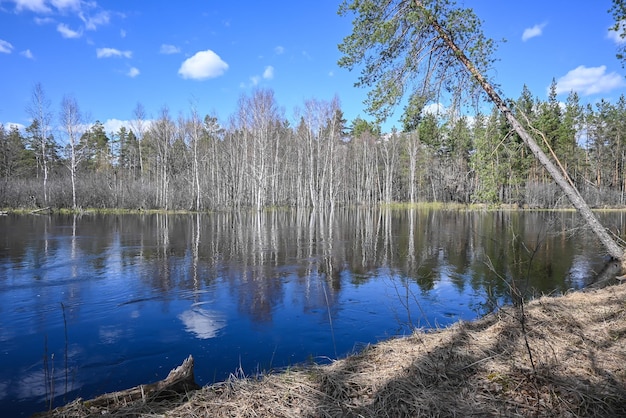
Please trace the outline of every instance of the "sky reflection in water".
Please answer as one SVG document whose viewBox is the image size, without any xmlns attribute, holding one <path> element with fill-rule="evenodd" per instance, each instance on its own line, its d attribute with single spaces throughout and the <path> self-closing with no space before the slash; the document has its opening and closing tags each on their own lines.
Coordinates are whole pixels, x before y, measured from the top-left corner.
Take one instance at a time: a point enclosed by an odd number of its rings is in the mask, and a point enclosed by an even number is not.
<svg viewBox="0 0 626 418">
<path fill-rule="evenodd" d="M 196 358 L 196 377 L 200 385 L 222 380 L 238 370 L 251 374 L 313 360 L 319 362 L 345 355 L 377 340 L 410 333 L 412 329 L 445 326 L 460 319 L 472 319 L 507 301 L 507 282 L 514 280 L 530 293 L 560 292 L 585 285 L 602 263 L 601 249 L 582 232 L 570 237 L 565 233 L 579 222 L 574 213 L 551 213 L 340 210 L 331 216 L 295 211 L 198 215 L 50 216 L 9 216 L 0 218 L 0 362 L 0 409 L 12 415 L 29 414 L 45 408 L 53 390 L 54 405 L 161 379 L 191 353 Z M 623 214 L 605 215 L 603 222 L 623 231 Z M 487 258 L 499 274 L 488 270 Z"/>
</svg>

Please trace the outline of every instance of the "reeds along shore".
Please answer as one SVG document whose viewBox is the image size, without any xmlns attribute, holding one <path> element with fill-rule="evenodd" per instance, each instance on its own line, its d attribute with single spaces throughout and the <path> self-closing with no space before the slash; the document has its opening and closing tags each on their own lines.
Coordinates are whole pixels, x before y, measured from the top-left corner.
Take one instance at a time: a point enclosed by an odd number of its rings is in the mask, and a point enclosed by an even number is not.
<svg viewBox="0 0 626 418">
<path fill-rule="evenodd" d="M 599 289 L 575 292 L 559 297 L 542 297 L 526 304 L 522 318 L 520 309 L 511 306 L 473 322 L 461 322 L 445 329 L 428 332 L 418 331 L 409 337 L 394 339 L 369 346 L 359 353 L 323 366 L 296 368 L 258 378 L 232 377 L 226 381 L 182 394 L 178 398 L 157 402 L 138 401 L 107 406 L 103 409 L 89 408 L 89 403 L 80 400 L 40 416 L 56 417 L 119 416 L 155 417 L 376 417 L 451 416 L 548 416 L 555 417 L 606 416 L 626 416 L 626 283 Z M 525 320 L 525 337 L 520 325 Z"/>
</svg>

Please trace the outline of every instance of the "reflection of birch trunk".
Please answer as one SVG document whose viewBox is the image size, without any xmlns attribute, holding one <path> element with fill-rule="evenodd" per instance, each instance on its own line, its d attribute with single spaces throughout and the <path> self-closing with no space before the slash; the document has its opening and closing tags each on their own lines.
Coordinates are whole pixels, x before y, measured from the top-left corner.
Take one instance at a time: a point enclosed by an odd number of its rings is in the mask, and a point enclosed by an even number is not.
<svg viewBox="0 0 626 418">
<path fill-rule="evenodd" d="M 200 287 L 198 276 L 199 249 L 200 239 L 200 214 L 196 212 L 195 217 L 195 231 L 192 252 L 192 275 L 194 286 L 194 290 L 198 291 Z"/>
<path fill-rule="evenodd" d="M 393 243 L 392 237 L 391 214 L 391 209 L 385 208 L 381 214 L 383 229 L 384 238 L 383 243 L 383 249 L 382 266 L 390 266 L 389 259 L 390 259 L 391 247 Z"/>
<path fill-rule="evenodd" d="M 406 271 L 413 272 L 415 268 L 415 244 L 414 240 L 415 216 L 415 209 L 411 208 L 409 211 L 409 233 L 408 242 L 407 257 L 408 267 Z"/>
<path fill-rule="evenodd" d="M 168 253 L 169 245 L 169 219 L 167 214 L 157 214 L 157 222 L 158 230 L 162 233 L 160 234 L 161 248 L 161 259 L 163 266 L 160 272 L 160 283 L 164 288 L 168 288 L 171 285 L 170 280 L 170 258 Z"/>
<path fill-rule="evenodd" d="M 72 230 L 71 249 L 71 260 L 74 261 L 77 259 L 77 240 L 76 236 L 77 220 L 77 215 L 73 214 Z M 72 278 L 78 277 L 78 263 L 72 262 Z"/>
</svg>

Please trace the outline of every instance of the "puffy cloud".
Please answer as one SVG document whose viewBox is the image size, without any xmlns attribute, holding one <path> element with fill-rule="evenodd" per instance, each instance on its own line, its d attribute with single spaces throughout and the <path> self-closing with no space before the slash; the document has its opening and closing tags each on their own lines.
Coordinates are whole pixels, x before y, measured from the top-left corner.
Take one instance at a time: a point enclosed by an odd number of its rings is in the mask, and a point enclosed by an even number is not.
<svg viewBox="0 0 626 418">
<path fill-rule="evenodd" d="M 180 53 L 180 49 L 176 46 L 168 44 L 162 44 L 159 52 L 162 54 L 175 54 Z"/>
<path fill-rule="evenodd" d="M 79 0 L 51 0 L 52 5 L 58 9 L 61 10 L 72 10 L 76 11 L 80 10 L 81 6 L 81 1 Z"/>
<path fill-rule="evenodd" d="M 29 59 L 34 59 L 34 56 L 30 50 L 30 49 L 23 50 L 25 51 L 20 52 L 21 55 Z"/>
<path fill-rule="evenodd" d="M 46 5 L 46 0 L 14 0 L 15 2 L 17 12 L 20 12 L 24 10 L 30 11 L 38 13 L 47 13 L 51 12 L 51 8 Z"/>
<path fill-rule="evenodd" d="M 81 12 L 78 17 L 83 21 L 87 30 L 95 31 L 98 28 L 96 27 L 108 24 L 110 20 L 110 12 L 106 11 L 101 11 L 92 16 L 87 16 Z"/>
<path fill-rule="evenodd" d="M 178 317 L 185 326 L 186 331 L 195 335 L 199 339 L 208 339 L 216 337 L 218 335 L 218 331 L 226 326 L 226 322 L 220 314 L 216 312 L 196 307 L 181 313 Z"/>
<path fill-rule="evenodd" d="M 255 86 L 259 84 L 259 83 L 262 79 L 269 80 L 273 79 L 274 75 L 274 67 L 272 66 L 267 66 L 262 74 L 263 75 L 256 75 L 252 76 L 249 78 L 250 82 L 249 86 Z M 241 88 L 245 88 L 247 84 L 243 83 L 239 83 Z"/>
<path fill-rule="evenodd" d="M 198 51 L 197 53 L 183 62 L 178 72 L 180 76 L 186 79 L 191 79 L 202 80 L 217 77 L 223 75 L 225 71 L 229 68 L 228 64 L 221 59 L 213 50 Z"/>
<path fill-rule="evenodd" d="M 264 71 L 262 76 L 263 78 L 268 80 L 273 79 L 274 75 L 274 70 L 273 66 L 267 66 Z"/>
<path fill-rule="evenodd" d="M 61 12 L 70 11 L 76 12 L 81 10 L 82 4 L 81 0 L 14 0 L 16 12 L 27 11 L 38 13 L 52 13 L 53 11 L 52 6 Z"/>
<path fill-rule="evenodd" d="M 429 114 L 434 115 L 436 116 L 445 114 L 447 110 L 445 106 L 441 103 L 431 103 L 427 105 L 422 109 L 422 114 Z"/>
<path fill-rule="evenodd" d="M 284 53 L 285 52 L 285 48 L 282 46 L 276 46 L 274 50 L 275 54 L 280 55 Z"/>
<path fill-rule="evenodd" d="M 128 72 L 127 75 L 132 78 L 133 78 L 139 75 L 140 73 L 139 69 L 135 67 L 131 67 Z"/>
<path fill-rule="evenodd" d="M 617 32 L 612 26 L 608 31 L 607 35 L 607 39 L 608 38 L 618 45 L 626 43 L 626 37 L 622 37 L 621 34 L 626 33 L 626 22 L 622 20 L 619 24 Z"/>
<path fill-rule="evenodd" d="M 12 44 L 7 41 L 0 39 L 0 53 L 5 53 L 10 54 L 14 48 Z"/>
<path fill-rule="evenodd" d="M 259 82 L 262 79 L 257 75 L 255 76 L 250 77 L 250 81 L 253 86 L 256 86 Z"/>
<path fill-rule="evenodd" d="M 592 67 L 587 67 L 582 65 L 570 71 L 565 75 L 557 80 L 556 90 L 557 94 L 564 93 L 568 93 L 574 91 L 583 95 L 588 95 L 600 93 L 605 93 L 617 88 L 624 86 L 624 80 L 622 76 L 614 72 L 606 74 L 606 66 Z"/>
<path fill-rule="evenodd" d="M 122 120 L 114 118 L 106 120 L 103 124 L 106 132 L 116 133 L 119 132 L 120 128 L 124 127 L 128 130 L 132 130 L 133 125 L 138 122 L 134 120 Z M 154 120 L 147 119 L 142 121 L 144 128 L 147 129 L 150 127 Z"/>
<path fill-rule="evenodd" d="M 53 18 L 49 17 L 36 17 L 35 16 L 34 21 L 37 25 L 42 25 L 54 23 L 55 21 Z"/>
<path fill-rule="evenodd" d="M 97 58 L 101 58 L 120 57 L 131 58 L 132 56 L 132 51 L 121 51 L 117 49 L 111 48 L 97 48 L 96 53 L 97 54 Z"/>
<path fill-rule="evenodd" d="M 7 129 L 11 129 L 15 128 L 22 132 L 26 129 L 26 125 L 24 125 L 20 123 L 10 122 L 6 122 L 8 123 L 4 123 L 5 128 Z"/>
<path fill-rule="evenodd" d="M 526 28 L 523 33 L 522 36 L 522 41 L 526 41 L 529 39 L 542 35 L 543 29 L 547 24 L 545 23 L 541 23 L 543 24 L 538 24 L 530 28 Z"/>
<path fill-rule="evenodd" d="M 57 31 L 61 34 L 63 38 L 71 39 L 78 38 L 82 36 L 82 32 L 80 31 L 75 31 L 69 28 L 67 25 L 63 23 L 59 23 L 57 26 Z"/>
</svg>

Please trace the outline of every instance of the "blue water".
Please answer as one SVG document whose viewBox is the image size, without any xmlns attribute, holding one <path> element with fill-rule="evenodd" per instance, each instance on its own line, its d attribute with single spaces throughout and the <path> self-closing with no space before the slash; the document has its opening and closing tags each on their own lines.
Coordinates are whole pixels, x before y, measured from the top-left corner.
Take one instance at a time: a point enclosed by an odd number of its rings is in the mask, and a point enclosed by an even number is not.
<svg viewBox="0 0 626 418">
<path fill-rule="evenodd" d="M 376 211 L 356 214 L 347 212 L 323 220 L 313 214 L 218 215 L 34 216 L 9 216 L 0 218 L 0 296 L 0 409 L 3 417 L 28 415 L 81 397 L 86 398 L 162 379 L 189 355 L 194 355 L 196 381 L 202 385 L 226 379 L 230 375 L 252 375 L 312 361 L 319 363 L 342 357 L 376 341 L 410 333 L 415 328 L 443 327 L 460 319 L 472 319 L 507 301 L 506 284 L 485 267 L 484 255 L 497 259 L 512 257 L 519 263 L 518 247 L 509 247 L 507 231 L 519 221 L 533 238 L 542 218 L 509 219 L 505 222 L 491 214 L 381 213 Z M 560 243 L 536 256 L 532 271 L 535 287 L 558 291 L 583 286 L 602 261 L 598 246 L 578 237 L 546 234 L 546 241 Z M 514 268 L 502 272 L 505 277 L 515 279 L 519 272 Z M 544 269 L 547 261 L 557 257 L 560 262 Z"/>
</svg>

